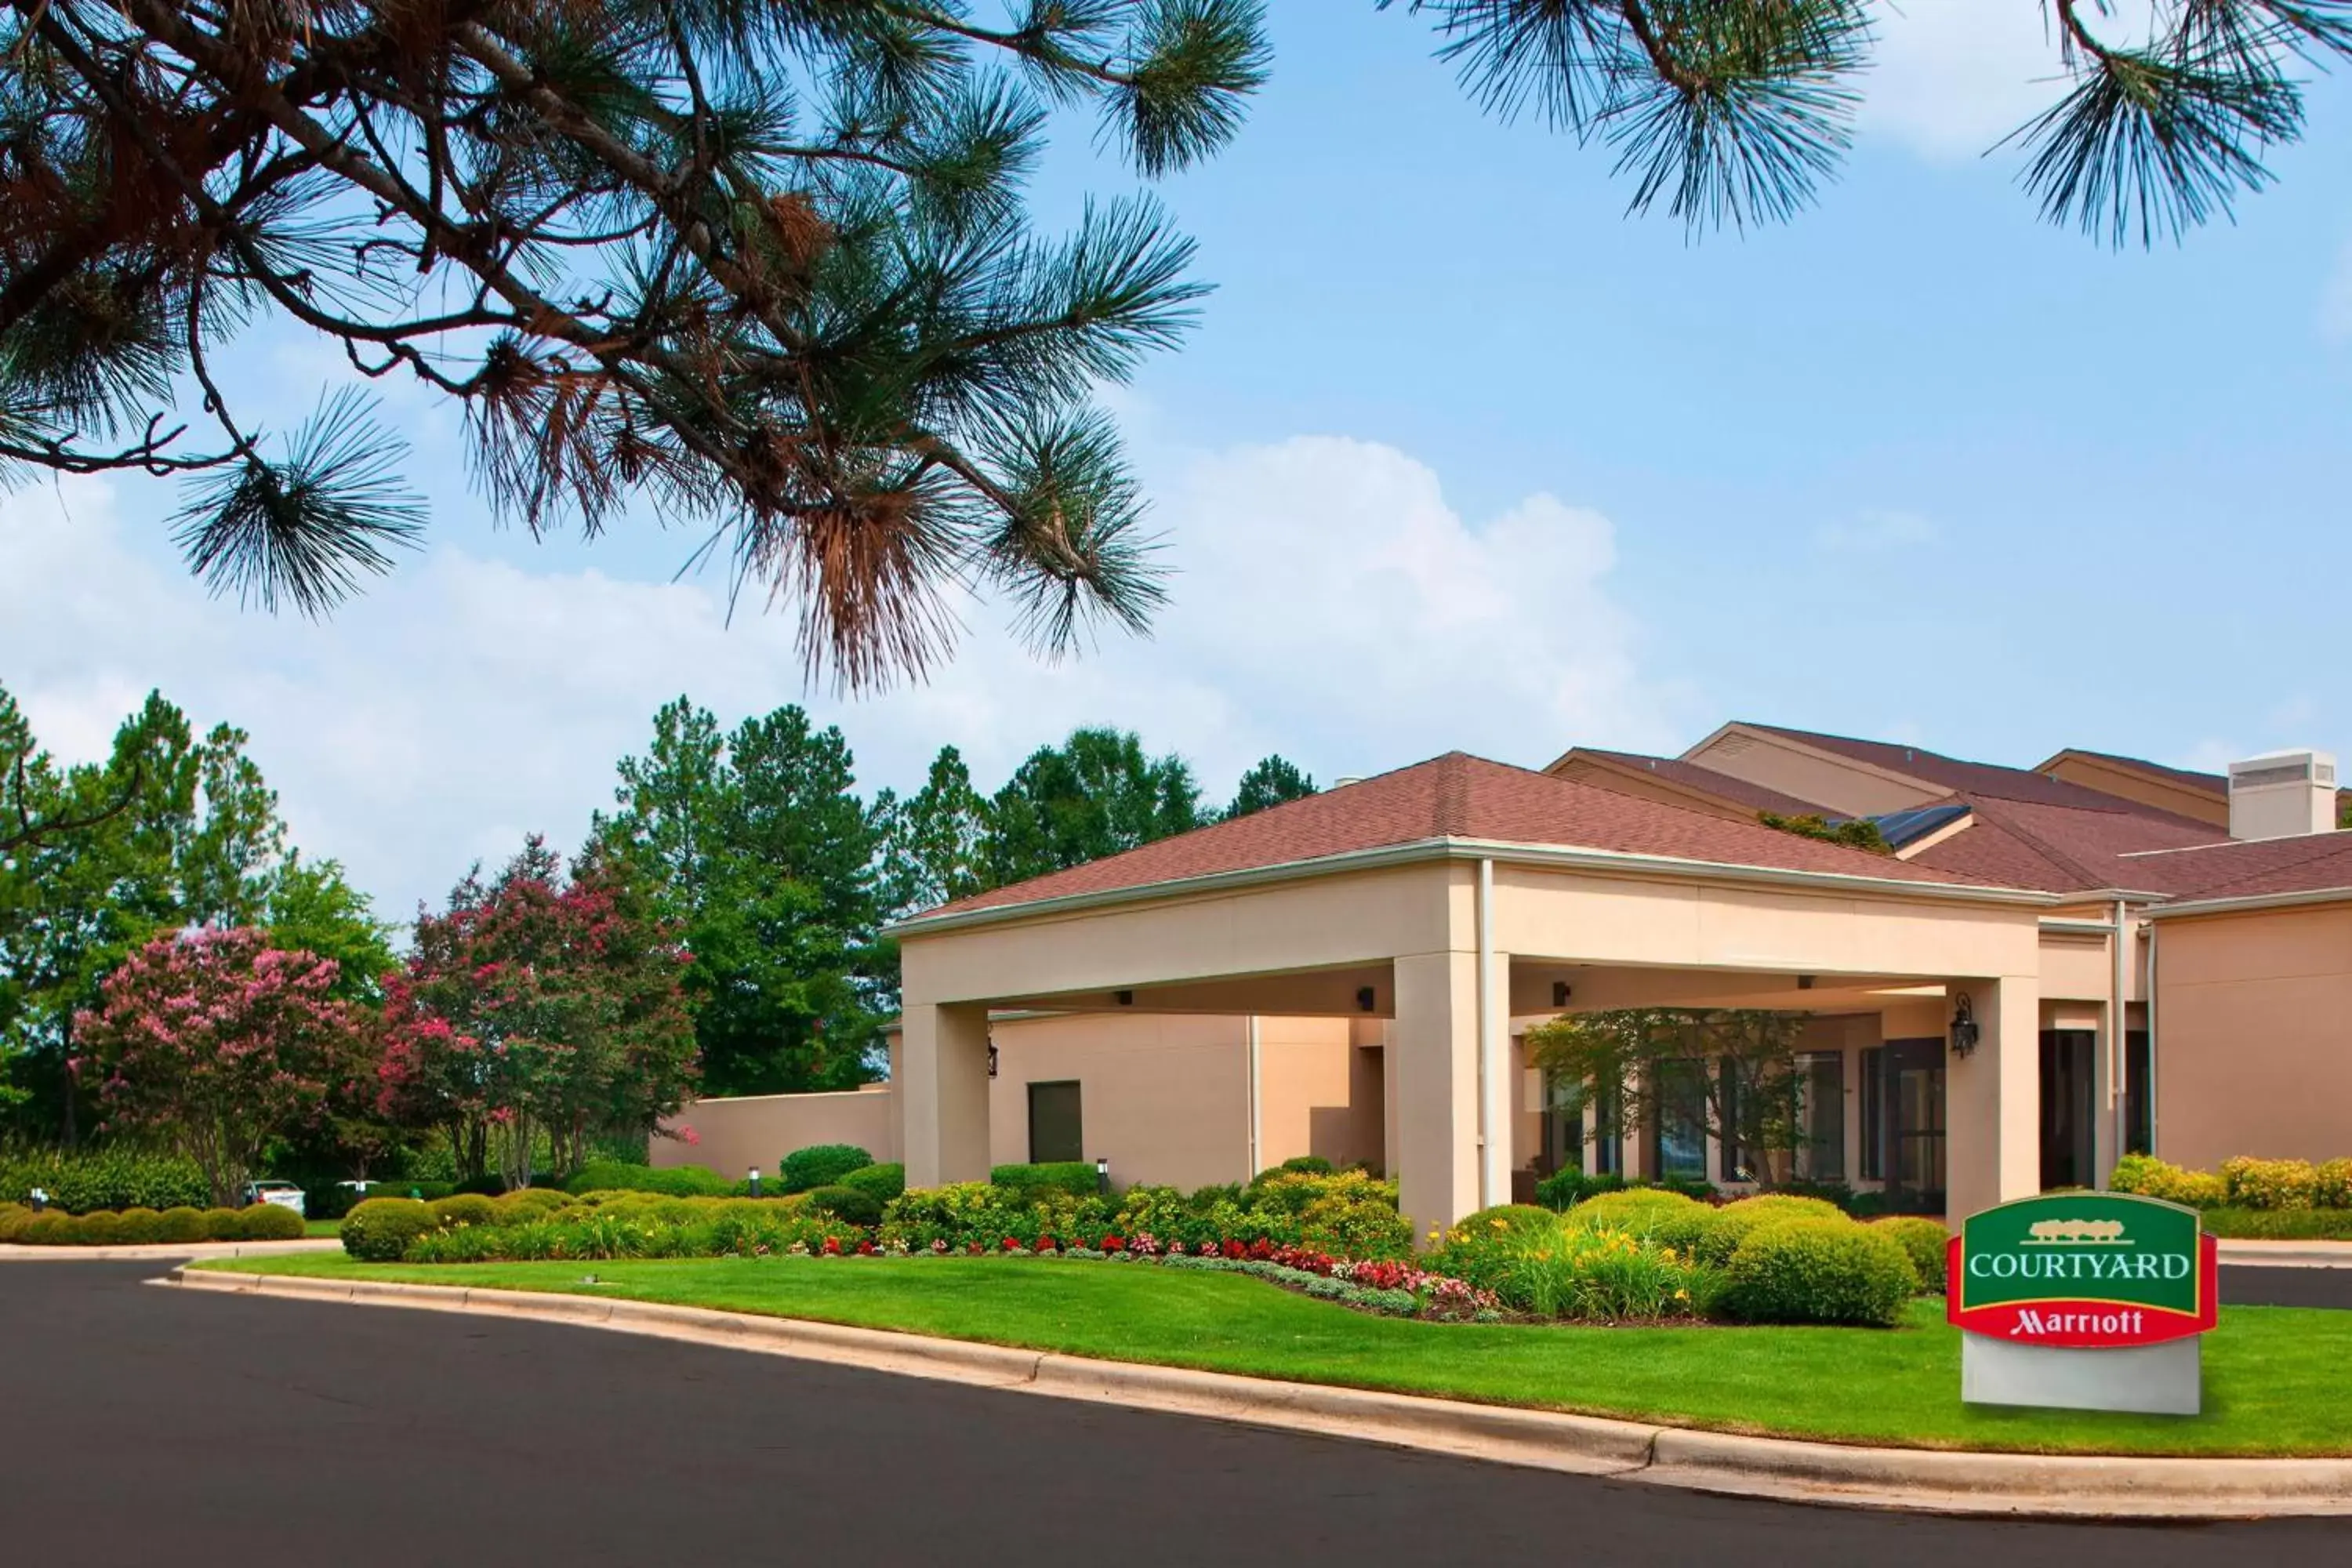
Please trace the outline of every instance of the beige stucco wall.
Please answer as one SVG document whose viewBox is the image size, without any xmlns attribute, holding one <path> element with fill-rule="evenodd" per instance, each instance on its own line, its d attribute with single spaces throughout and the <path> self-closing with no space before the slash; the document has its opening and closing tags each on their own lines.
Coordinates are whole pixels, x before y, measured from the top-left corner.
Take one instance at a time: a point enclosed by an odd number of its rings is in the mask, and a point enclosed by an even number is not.
<svg viewBox="0 0 2352 1568">
<path fill-rule="evenodd" d="M 1029 1159 L 1028 1084 L 1044 1081 L 1079 1081 L 1086 1157 L 1109 1159 L 1115 1184 L 1163 1184 L 1188 1187 L 1248 1180 L 1248 1113 L 1244 1019 L 1223 1016 L 1078 1015 L 1066 1017 L 1001 1020 L 991 1026 L 1000 1062 L 988 1096 L 991 1163 L 1024 1163 Z"/>
<path fill-rule="evenodd" d="M 2117 764 L 2104 758 L 2072 752 L 2059 754 L 2042 771 L 2057 779 L 2226 829 L 2230 820 L 2226 796 L 2180 784 L 2141 770 Z"/>
<path fill-rule="evenodd" d="M 1341 1166 L 1359 1162 L 1377 1165 L 1383 1160 L 1379 1058 L 1375 1051 L 1360 1051 L 1350 1044 L 1351 1024 L 1347 1018 L 1268 1017 L 1258 1018 L 1260 1089 L 1258 1168 L 1264 1169 L 1297 1156 L 1317 1155 Z"/>
<path fill-rule="evenodd" d="M 1688 760 L 1718 772 L 1850 815 L 1875 815 L 1923 804 L 1938 793 L 1895 778 L 1857 761 L 1818 752 L 1786 739 L 1748 731 L 1735 731 L 1716 736 L 1686 755 Z"/>
<path fill-rule="evenodd" d="M 2158 921 L 2156 1151 L 2168 1161 L 2208 1170 L 2234 1154 L 2321 1160 L 2352 1155 L 2352 902 Z"/>
<path fill-rule="evenodd" d="M 667 1129 L 691 1128 L 696 1142 L 660 1136 L 652 1141 L 648 1162 L 658 1168 L 699 1164 L 739 1181 L 754 1166 L 772 1178 L 782 1155 L 817 1143 L 851 1143 L 869 1150 L 880 1163 L 900 1158 L 900 1114 L 896 1096 L 887 1085 L 860 1091 L 708 1100 L 693 1102 L 662 1124 Z"/>
</svg>

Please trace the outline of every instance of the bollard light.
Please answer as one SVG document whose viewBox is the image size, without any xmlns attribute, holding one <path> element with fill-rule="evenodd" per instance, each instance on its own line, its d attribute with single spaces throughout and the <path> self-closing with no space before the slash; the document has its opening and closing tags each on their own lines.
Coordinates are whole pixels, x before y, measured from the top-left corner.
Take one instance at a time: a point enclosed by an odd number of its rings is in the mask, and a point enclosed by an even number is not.
<svg viewBox="0 0 2352 1568">
<path fill-rule="evenodd" d="M 761 1177 L 760 1169 L 755 1166 L 749 1169 L 749 1183 L 750 1195 L 754 1198 L 761 1197 Z"/>
<path fill-rule="evenodd" d="M 1095 1162 L 1098 1193 L 1107 1194 L 1110 1191 L 1108 1158 L 1099 1156 Z"/>
</svg>

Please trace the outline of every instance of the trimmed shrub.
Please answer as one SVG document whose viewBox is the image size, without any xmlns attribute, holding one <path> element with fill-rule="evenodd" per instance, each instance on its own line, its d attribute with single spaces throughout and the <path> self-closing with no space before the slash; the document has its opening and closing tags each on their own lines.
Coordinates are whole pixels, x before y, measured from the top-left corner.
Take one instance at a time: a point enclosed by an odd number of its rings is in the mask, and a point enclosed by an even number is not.
<svg viewBox="0 0 2352 1568">
<path fill-rule="evenodd" d="M 2352 1158 L 2339 1158 L 2324 1163 L 2315 1167 L 2314 1201 L 2317 1206 L 2335 1209 L 2352 1208 Z"/>
<path fill-rule="evenodd" d="M 35 1215 L 20 1232 L 17 1239 L 25 1245 L 42 1246 L 65 1246 L 79 1244 L 81 1237 L 80 1221 L 71 1215 L 52 1210 Z"/>
<path fill-rule="evenodd" d="M 421 1201 L 396 1199 L 373 1199 L 357 1205 L 342 1223 L 341 1237 L 344 1249 L 352 1258 L 369 1262 L 393 1262 L 401 1259 L 412 1240 L 439 1230 L 439 1221 L 432 1208 Z"/>
<path fill-rule="evenodd" d="M 1918 1288 L 1918 1277 L 1900 1240 L 1881 1228 L 1844 1221 L 1791 1218 L 1763 1226 L 1748 1235 L 1730 1258 L 1721 1306 L 1729 1316 L 1744 1321 L 1764 1323 L 1817 1323 L 1892 1326 Z"/>
<path fill-rule="evenodd" d="M 1542 1179 L 1537 1185 L 1536 1195 L 1538 1205 L 1556 1210 L 1564 1210 L 1601 1194 L 1625 1190 L 1626 1183 L 1622 1175 L 1613 1173 L 1589 1174 L 1579 1170 L 1563 1170 Z"/>
<path fill-rule="evenodd" d="M 1842 1210 L 1822 1199 L 1769 1194 L 1743 1199 L 1707 1213 L 1700 1224 L 1685 1235 L 1669 1227 L 1654 1233 L 1661 1241 L 1691 1247 L 1702 1261 L 1716 1268 L 1725 1267 L 1747 1237 L 1763 1226 L 1785 1219 L 1805 1219 L 1853 1224 Z"/>
<path fill-rule="evenodd" d="M 874 1155 L 860 1147 L 845 1144 L 824 1144 L 802 1148 L 782 1156 L 776 1173 L 785 1194 L 803 1193 L 837 1183 L 841 1176 L 874 1164 Z"/>
<path fill-rule="evenodd" d="M 166 1239 L 161 1235 L 161 1215 L 152 1208 L 136 1206 L 121 1211 L 117 1217 L 117 1239 L 122 1245 L 151 1245 Z"/>
<path fill-rule="evenodd" d="M 2230 1205 L 2256 1209 L 2302 1209 L 2315 1206 L 2318 1175 L 2310 1163 L 2303 1160 L 2264 1160 L 2245 1155 L 2223 1161 L 2221 1171 Z"/>
<path fill-rule="evenodd" d="M 2191 1171 L 2171 1165 L 2150 1155 L 2127 1155 L 2117 1162 L 2110 1179 L 2111 1189 L 2160 1199 L 2202 1209 L 2221 1206 L 2228 1202 L 2227 1183 L 2220 1174 Z"/>
<path fill-rule="evenodd" d="M 454 1194 L 457 1191 L 456 1184 L 446 1181 L 397 1178 L 373 1182 L 362 1194 L 344 1211 L 346 1215 L 361 1202 L 379 1199 L 396 1198 L 430 1202 Z"/>
<path fill-rule="evenodd" d="M 562 1184 L 564 1192 L 574 1194 L 610 1191 L 653 1193 L 671 1196 L 726 1196 L 732 1191 L 733 1184 L 708 1167 L 688 1165 L 658 1169 L 608 1161 L 592 1161 Z"/>
<path fill-rule="evenodd" d="M 2200 1221 L 2207 1233 L 2221 1238 L 2283 1240 L 2352 1240 L 2352 1211 L 2330 1208 L 2268 1210 L 2221 1207 L 2201 1211 Z"/>
<path fill-rule="evenodd" d="M 1921 1215 L 1891 1216 L 1872 1222 L 1871 1228 L 1887 1233 L 1903 1246 L 1919 1279 L 1922 1291 L 1928 1294 L 1942 1294 L 1946 1289 L 1948 1233 L 1943 1223 Z"/>
<path fill-rule="evenodd" d="M 1454 1230 L 1475 1235 L 1488 1232 L 1518 1233 L 1538 1228 L 1552 1228 L 1558 1226 L 1559 1216 L 1547 1207 L 1512 1204 L 1494 1206 L 1475 1212 L 1457 1222 Z"/>
<path fill-rule="evenodd" d="M 191 1205 L 178 1205 L 163 1211 L 158 1217 L 156 1240 L 163 1243 L 183 1243 L 203 1241 L 206 1237 L 205 1211 Z"/>
<path fill-rule="evenodd" d="M 899 1197 L 906 1190 L 905 1173 L 902 1163 L 872 1164 L 846 1173 L 833 1184 L 856 1188 L 875 1197 L 878 1203 L 886 1205 Z"/>
<path fill-rule="evenodd" d="M 72 1214 L 140 1206 L 159 1209 L 179 1205 L 203 1205 L 210 1196 L 200 1170 L 191 1160 L 120 1147 L 71 1152 L 44 1149 L 14 1155 L 0 1154 L 0 1199 L 21 1200 L 37 1185 L 47 1193 L 52 1206 Z"/>
<path fill-rule="evenodd" d="M 807 1194 L 809 1208 L 861 1227 L 872 1227 L 881 1225 L 886 1205 L 871 1193 L 857 1187 L 837 1184 L 815 1187 Z"/>
<path fill-rule="evenodd" d="M 1327 1175 L 1335 1173 L 1335 1167 L 1329 1160 L 1320 1156 L 1307 1154 L 1286 1159 L 1276 1168 L 1284 1172 Z"/>
<path fill-rule="evenodd" d="M 429 1206 L 444 1227 L 492 1225 L 499 1221 L 498 1205 L 489 1197 L 476 1194 L 460 1194 L 434 1201 Z"/>
<path fill-rule="evenodd" d="M 1541 1220 L 1515 1225 L 1511 1219 L 1463 1222 L 1425 1261 L 1430 1268 L 1494 1292 L 1504 1306 L 1536 1316 L 1586 1321 L 1665 1321 L 1697 1317 L 1706 1311 L 1717 1292 L 1716 1277 L 1682 1251 L 1616 1230 L 1580 1228 L 1539 1208 Z"/>
<path fill-rule="evenodd" d="M 289 1208 L 273 1204 L 254 1204 L 241 1211 L 238 1239 L 258 1241 L 299 1239 L 307 1234 L 305 1218 Z"/>
<path fill-rule="evenodd" d="M 1684 1194 L 1655 1188 L 1631 1188 L 1597 1194 L 1576 1205 L 1566 1213 L 1567 1224 L 1580 1229 L 1615 1229 L 1640 1236 L 1651 1236 L 1662 1226 L 1676 1221 L 1692 1222 L 1709 1214 L 1706 1206 Z"/>
<path fill-rule="evenodd" d="M 37 1215 L 28 1206 L 9 1202 L 0 1202 L 0 1244 L 7 1244 L 18 1241 L 24 1230 Z"/>
<path fill-rule="evenodd" d="M 243 1238 L 244 1220 L 242 1211 L 231 1208 L 206 1208 L 202 1215 L 205 1230 L 205 1239 L 215 1241 L 230 1241 Z"/>
<path fill-rule="evenodd" d="M 571 1198 L 560 1190 L 546 1188 L 526 1188 L 515 1190 L 491 1201 L 497 1225 L 509 1225 L 540 1220 L 573 1206 Z"/>
<path fill-rule="evenodd" d="M 1058 1192 L 1076 1196 L 1092 1196 L 1098 1192 L 1099 1181 L 1096 1166 L 1087 1161 L 998 1165 L 992 1169 L 990 1178 L 992 1184 L 1027 1193 Z M 1266 1184 L 1272 1186 L 1285 1178 L 1277 1177 Z"/>
<path fill-rule="evenodd" d="M 310 1219 L 339 1220 L 365 1197 L 366 1194 L 341 1182 L 329 1182 L 305 1187 L 305 1215 Z"/>
<path fill-rule="evenodd" d="M 99 1210 L 80 1216 L 76 1222 L 77 1227 L 70 1238 L 76 1244 L 87 1246 L 104 1246 L 117 1244 L 121 1238 L 120 1215 L 113 1211 Z"/>
</svg>

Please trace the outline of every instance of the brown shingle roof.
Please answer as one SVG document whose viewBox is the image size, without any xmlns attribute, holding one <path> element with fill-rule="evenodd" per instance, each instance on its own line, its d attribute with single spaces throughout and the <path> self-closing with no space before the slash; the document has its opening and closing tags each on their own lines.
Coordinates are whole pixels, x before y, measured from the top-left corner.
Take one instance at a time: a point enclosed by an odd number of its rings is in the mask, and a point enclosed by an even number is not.
<svg viewBox="0 0 2352 1568">
<path fill-rule="evenodd" d="M 2185 849 L 2136 855 L 2122 861 L 2140 885 L 2185 900 L 2247 897 L 2352 888 L 2352 832 L 2341 831 L 2263 840 L 2214 843 Z"/>
<path fill-rule="evenodd" d="M 2142 805 L 2026 770 L 1966 761 L 1920 748 L 1749 722 L 1748 728 L 1779 735 L 1857 760 L 1957 794 L 2055 806 L 2150 816 L 2184 823 L 2190 821 Z"/>
<path fill-rule="evenodd" d="M 949 914 L 1133 889 L 1223 873 L 1295 864 L 1356 851 L 1453 837 L 1655 856 L 1700 862 L 1864 877 L 1930 885 L 1982 885 L 1976 877 L 1928 868 L 1455 752 L 1431 761 L 945 905 L 929 914 Z"/>
<path fill-rule="evenodd" d="M 1681 759 L 1580 747 L 1570 753 L 1603 759 L 1654 773 L 1666 780 L 1755 811 L 1768 811 L 1785 816 L 1822 815 L 1832 816 L 1843 815 L 1819 803 L 1811 802 Z"/>
<path fill-rule="evenodd" d="M 2216 832 L 2210 826 L 2189 822 L 2166 814 L 2048 805 L 1971 795 L 1957 797 L 1971 808 L 1970 826 L 1913 856 L 1911 863 L 2005 883 L 2062 892 L 2116 888 L 2160 892 L 2162 886 L 2147 880 L 2128 857 L 2140 852 L 2211 844 Z"/>
<path fill-rule="evenodd" d="M 2228 782 L 2225 775 L 2179 768 L 2138 758 L 2077 748 L 2069 748 L 2072 754 L 2103 761 L 2168 781 L 2184 787 L 2223 798 L 2228 795 Z M 2062 752 L 2050 760 L 2054 762 L 2070 752 Z"/>
</svg>

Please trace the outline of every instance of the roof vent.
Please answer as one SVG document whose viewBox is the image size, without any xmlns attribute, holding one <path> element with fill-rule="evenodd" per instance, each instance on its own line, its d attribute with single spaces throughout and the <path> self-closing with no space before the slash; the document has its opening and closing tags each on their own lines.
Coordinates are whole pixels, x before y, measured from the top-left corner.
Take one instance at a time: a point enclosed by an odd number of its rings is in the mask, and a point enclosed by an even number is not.
<svg viewBox="0 0 2352 1568">
<path fill-rule="evenodd" d="M 1335 779 L 1333 787 L 1338 788 L 1365 783 L 1364 775 L 1343 775 Z"/>
<path fill-rule="evenodd" d="M 2336 767 L 2334 755 L 2312 750 L 2270 753 L 2229 764 L 2230 835 L 2236 840 L 2268 839 L 2333 831 L 2336 827 Z"/>
</svg>

